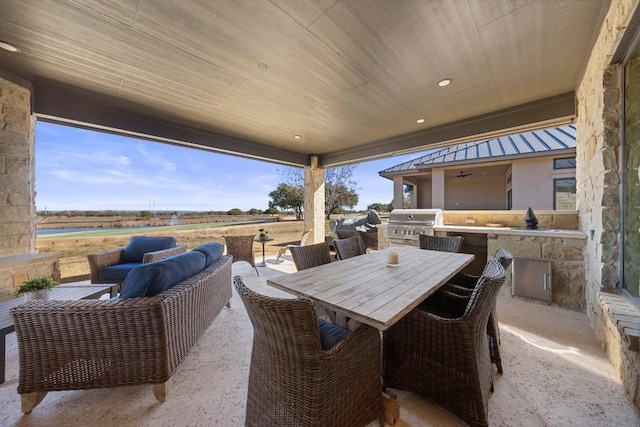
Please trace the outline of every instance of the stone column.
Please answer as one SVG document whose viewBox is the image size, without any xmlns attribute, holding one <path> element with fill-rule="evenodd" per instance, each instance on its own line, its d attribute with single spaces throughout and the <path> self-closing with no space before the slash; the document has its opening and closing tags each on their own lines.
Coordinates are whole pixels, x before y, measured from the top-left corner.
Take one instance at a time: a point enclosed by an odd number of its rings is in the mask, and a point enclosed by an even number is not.
<svg viewBox="0 0 640 427">
<path fill-rule="evenodd" d="M 12 256 L 35 253 L 35 189 L 34 138 L 35 120 L 31 114 L 31 93 L 30 89 L 0 77 L 0 189 L 0 237 L 0 257 Z"/>
<path fill-rule="evenodd" d="M 324 169 L 318 166 L 318 160 L 317 156 L 311 156 L 310 166 L 304 169 L 304 189 L 304 214 L 305 230 L 314 229 L 310 236 L 311 240 L 309 243 L 319 243 L 324 241 L 325 235 L 325 221 L 324 217 L 325 207 L 325 198 Z"/>
<path fill-rule="evenodd" d="M 403 176 L 393 176 L 393 209 L 402 209 L 403 207 L 404 196 L 403 189 Z"/>
<path fill-rule="evenodd" d="M 432 208 L 437 209 L 445 209 L 445 180 L 444 169 L 435 169 L 435 167 L 432 171 Z"/>
</svg>

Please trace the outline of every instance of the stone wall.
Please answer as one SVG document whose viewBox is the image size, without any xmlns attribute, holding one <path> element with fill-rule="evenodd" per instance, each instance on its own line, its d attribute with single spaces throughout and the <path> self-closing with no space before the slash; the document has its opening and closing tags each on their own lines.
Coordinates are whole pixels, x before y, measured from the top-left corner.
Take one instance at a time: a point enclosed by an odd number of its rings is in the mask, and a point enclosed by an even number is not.
<svg viewBox="0 0 640 427">
<path fill-rule="evenodd" d="M 35 120 L 32 120 L 30 112 L 30 90 L 0 78 L 0 217 L 2 221 L 0 225 L 0 257 L 26 254 L 35 252 L 35 239 L 34 138 Z"/>
<path fill-rule="evenodd" d="M 59 264 L 57 255 L 39 255 L 35 253 L 35 155 L 34 148 L 36 119 L 31 115 L 31 93 L 30 89 L 0 77 L 0 219 L 0 297 L 0 302 L 12 298 L 16 287 L 26 279 L 41 276 L 47 276 L 60 280 Z"/>
<path fill-rule="evenodd" d="M 56 281 L 60 282 L 60 272 L 58 255 L 54 254 L 29 254 L 0 258 L 0 302 L 6 301 L 15 297 L 15 291 L 18 285 L 29 279 L 42 276 L 52 277 Z"/>
<path fill-rule="evenodd" d="M 577 126 L 577 202 L 580 218 L 580 229 L 589 236 L 584 249 L 585 260 L 586 310 L 592 326 L 595 330 L 634 405 L 640 415 L 640 386 L 639 354 L 624 344 L 624 327 L 617 327 L 610 305 L 602 292 L 617 292 L 619 282 L 620 224 L 620 161 L 619 154 L 621 135 L 621 65 L 610 65 L 611 59 L 625 31 L 633 13 L 638 6 L 638 1 L 613 0 L 593 49 L 585 74 L 577 93 L 578 107 Z"/>
<path fill-rule="evenodd" d="M 515 257 L 542 259 L 551 261 L 551 272 L 552 304 L 569 309 L 583 311 L 586 305 L 584 287 L 585 280 L 584 276 L 583 239 L 542 237 L 526 235 L 487 234 L 487 253 L 493 255 L 499 247 L 506 249 Z M 511 286 L 511 278 L 509 274 L 504 286 Z"/>
</svg>

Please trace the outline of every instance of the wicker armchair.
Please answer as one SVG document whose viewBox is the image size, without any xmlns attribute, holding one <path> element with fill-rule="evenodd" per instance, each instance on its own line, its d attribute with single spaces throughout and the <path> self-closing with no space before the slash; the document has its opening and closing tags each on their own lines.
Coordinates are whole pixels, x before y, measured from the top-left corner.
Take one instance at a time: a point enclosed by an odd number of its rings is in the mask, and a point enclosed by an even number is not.
<svg viewBox="0 0 640 427">
<path fill-rule="evenodd" d="M 244 304 L 254 329 L 253 344 L 248 384 L 245 427 L 278 426 L 355 426 L 362 427 L 378 418 L 383 426 L 380 346 L 380 337 L 376 329 L 363 325 L 329 348 L 323 349 L 320 330 L 311 301 L 304 299 L 279 299 L 257 294 L 246 287 L 240 276 L 235 276 L 234 285 Z"/>
<path fill-rule="evenodd" d="M 285 255 L 287 250 L 291 250 L 292 247 L 300 246 L 304 246 L 308 244 L 308 240 L 310 235 L 313 230 L 314 229 L 310 229 L 310 230 L 303 232 L 301 239 L 299 243 L 300 244 L 289 244 L 284 247 L 280 248 L 277 254 L 276 261 L 276 265 L 279 261 L 280 257 Z"/>
<path fill-rule="evenodd" d="M 255 255 L 253 249 L 254 239 L 255 235 L 240 235 L 236 236 L 224 236 L 226 248 L 226 253 L 233 256 L 233 262 L 244 261 L 249 263 L 255 270 L 259 277 L 259 273 L 255 261 Z"/>
<path fill-rule="evenodd" d="M 492 368 L 487 340 L 487 321 L 499 290 L 505 278 L 504 268 L 496 260 L 489 260 L 485 269 L 476 286 L 462 315 L 455 318 L 444 318 L 419 309 L 413 310 L 384 333 L 384 378 L 386 386 L 412 391 L 432 399 L 448 409 L 473 426 L 487 426 L 487 404 L 488 394 L 492 389 Z"/>
<path fill-rule="evenodd" d="M 161 236 L 133 236 L 127 246 L 87 255 L 90 271 L 91 284 L 110 283 L 117 283 L 121 284 L 129 271 L 139 265 L 159 260 L 186 252 L 186 245 L 176 245 L 176 239 L 173 237 Z M 149 249 L 148 253 L 144 248 Z"/>
<path fill-rule="evenodd" d="M 334 239 L 333 244 L 335 248 L 337 257 L 341 260 L 361 255 L 366 254 L 365 244 L 360 236 L 356 234 L 356 236 L 348 238 L 342 239 Z"/>
<path fill-rule="evenodd" d="M 460 252 L 464 239 L 462 236 L 450 236 L 446 237 L 442 236 L 432 236 L 421 234 L 419 237 L 419 243 L 421 249 L 433 250 L 447 252 Z"/>
<path fill-rule="evenodd" d="M 298 271 L 314 267 L 320 265 L 331 263 L 331 255 L 329 245 L 325 242 L 320 243 L 304 246 L 291 247 L 290 250 L 295 264 Z"/>
<path fill-rule="evenodd" d="M 493 363 L 497 366 L 498 373 L 502 374 L 503 370 L 500 351 L 500 340 L 499 327 L 497 313 L 497 304 L 493 305 L 487 326 L 492 364 Z M 479 277 L 463 273 L 460 273 L 455 276 L 443 287 L 443 291 L 466 297 L 464 298 L 465 304 L 478 281 Z M 513 257 L 506 249 L 499 248 L 494 255 L 493 259 L 498 261 L 506 271 L 512 263 Z M 441 303 L 434 300 L 429 302 L 442 307 Z"/>
</svg>

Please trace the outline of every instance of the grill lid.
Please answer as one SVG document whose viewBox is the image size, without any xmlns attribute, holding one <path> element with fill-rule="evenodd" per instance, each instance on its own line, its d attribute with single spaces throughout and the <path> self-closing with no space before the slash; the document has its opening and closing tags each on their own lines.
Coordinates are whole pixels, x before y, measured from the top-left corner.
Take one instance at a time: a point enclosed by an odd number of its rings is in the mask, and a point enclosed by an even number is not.
<svg viewBox="0 0 640 427">
<path fill-rule="evenodd" d="M 388 224 L 401 225 L 439 226 L 443 226 L 442 209 L 394 209 L 390 214 L 388 220 Z"/>
</svg>

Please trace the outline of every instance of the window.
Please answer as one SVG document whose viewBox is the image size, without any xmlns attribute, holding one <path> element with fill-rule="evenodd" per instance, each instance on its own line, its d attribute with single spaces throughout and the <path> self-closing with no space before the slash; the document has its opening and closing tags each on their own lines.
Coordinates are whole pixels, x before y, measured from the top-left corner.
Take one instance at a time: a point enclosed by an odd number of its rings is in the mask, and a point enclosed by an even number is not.
<svg viewBox="0 0 640 427">
<path fill-rule="evenodd" d="M 564 178 L 562 179 L 554 179 L 554 210 L 576 210 L 576 182 L 575 178 Z"/>
<path fill-rule="evenodd" d="M 508 210 L 512 210 L 513 206 L 512 197 L 512 191 L 511 189 L 507 191 L 507 208 Z"/>
<path fill-rule="evenodd" d="M 640 297 L 640 165 L 640 127 L 638 105 L 640 105 L 640 47 L 637 43 L 625 61 L 623 70 L 624 98 L 624 120 L 622 149 L 623 171 L 621 207 L 622 211 L 622 255 L 621 284 L 624 292 L 636 299 Z M 640 304 L 637 299 L 636 304 Z"/>
<path fill-rule="evenodd" d="M 554 170 L 561 169 L 575 169 L 576 167 L 576 159 L 575 157 L 571 157 L 569 158 L 564 158 L 554 159 L 553 164 L 553 168 Z"/>
</svg>

